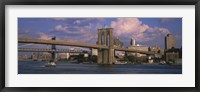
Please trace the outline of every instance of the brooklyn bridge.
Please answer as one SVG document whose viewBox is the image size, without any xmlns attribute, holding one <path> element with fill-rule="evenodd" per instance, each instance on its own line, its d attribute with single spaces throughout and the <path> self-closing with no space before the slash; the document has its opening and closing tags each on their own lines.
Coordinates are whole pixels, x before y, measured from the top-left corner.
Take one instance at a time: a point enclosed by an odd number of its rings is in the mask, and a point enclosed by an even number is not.
<svg viewBox="0 0 200 92">
<path fill-rule="evenodd" d="M 114 55 L 115 55 L 115 51 L 120 51 L 131 52 L 144 54 L 151 55 L 155 53 L 148 51 L 135 50 L 126 48 L 118 47 L 114 47 L 114 44 L 113 39 L 114 41 L 113 32 L 113 28 L 101 28 L 103 29 L 98 29 L 98 35 L 97 44 L 92 44 L 77 42 L 71 42 L 60 40 L 56 40 L 56 37 L 54 37 L 50 40 L 45 40 L 29 38 L 18 38 L 18 43 L 24 43 L 41 44 L 45 44 L 53 46 L 50 48 L 52 49 L 39 49 L 41 50 L 35 49 L 28 49 L 18 48 L 18 51 L 21 52 L 38 52 L 42 51 L 51 52 L 52 54 L 52 61 L 55 62 L 56 62 L 56 53 L 61 52 L 67 52 L 67 50 L 60 50 L 56 49 L 56 45 L 65 46 L 71 46 L 80 47 L 91 48 L 98 49 L 98 53 L 97 62 L 99 64 L 113 64 L 114 60 L 115 60 Z"/>
</svg>

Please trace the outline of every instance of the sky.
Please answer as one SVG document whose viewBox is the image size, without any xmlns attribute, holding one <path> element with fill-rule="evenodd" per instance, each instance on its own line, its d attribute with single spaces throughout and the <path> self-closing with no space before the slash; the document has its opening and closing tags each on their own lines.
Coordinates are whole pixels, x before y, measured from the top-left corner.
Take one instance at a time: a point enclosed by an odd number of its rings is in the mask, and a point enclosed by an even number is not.
<svg viewBox="0 0 200 92">
<path fill-rule="evenodd" d="M 57 40 L 61 40 L 73 42 L 79 42 L 92 44 L 96 44 L 97 38 L 98 38 L 97 33 L 97 29 L 102 28 L 114 28 L 113 32 L 115 37 L 119 38 L 120 40 L 124 42 L 124 47 L 130 46 L 130 40 L 132 37 L 136 39 L 136 44 L 138 44 L 148 46 L 158 46 L 164 49 L 165 44 L 164 41 L 164 37 L 169 33 L 175 36 L 177 40 L 177 46 L 178 48 L 182 47 L 182 18 L 133 18 L 113 17 L 111 18 L 18 18 L 18 38 L 32 38 L 48 40 L 52 39 L 50 38 L 54 36 L 55 36 Z M 19 44 L 19 46 L 24 47 L 39 47 L 43 48 L 47 46 L 45 45 L 23 44 Z M 57 48 L 67 48 L 63 46 L 62 46 L 58 46 Z M 74 48 L 72 47 L 67 47 L 69 48 Z"/>
</svg>

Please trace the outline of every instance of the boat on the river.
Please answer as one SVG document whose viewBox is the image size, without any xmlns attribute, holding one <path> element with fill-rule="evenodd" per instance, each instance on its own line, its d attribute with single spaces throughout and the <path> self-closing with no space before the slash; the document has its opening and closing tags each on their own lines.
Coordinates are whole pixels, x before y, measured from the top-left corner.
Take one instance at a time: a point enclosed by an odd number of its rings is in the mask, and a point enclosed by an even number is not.
<svg viewBox="0 0 200 92">
<path fill-rule="evenodd" d="M 167 63 L 163 60 L 162 61 L 161 60 L 159 64 L 163 65 Z"/>
<path fill-rule="evenodd" d="M 49 61 L 45 66 L 46 67 L 55 67 L 56 65 L 56 63 L 51 60 L 50 59 L 50 63 Z"/>
</svg>

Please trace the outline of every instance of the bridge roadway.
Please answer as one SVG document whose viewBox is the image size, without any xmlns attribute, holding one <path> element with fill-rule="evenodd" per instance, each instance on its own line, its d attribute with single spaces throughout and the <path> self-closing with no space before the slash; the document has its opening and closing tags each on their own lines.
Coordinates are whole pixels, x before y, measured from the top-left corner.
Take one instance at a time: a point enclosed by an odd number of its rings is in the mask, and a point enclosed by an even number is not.
<svg viewBox="0 0 200 92">
<path fill-rule="evenodd" d="M 98 48 L 103 49 L 108 49 L 108 46 L 98 45 L 84 43 L 78 42 L 70 42 L 59 40 L 44 40 L 38 39 L 24 38 L 18 38 L 18 43 L 28 43 L 43 44 L 58 45 L 67 46 L 71 46 L 82 47 L 93 48 L 100 49 Z"/>
<path fill-rule="evenodd" d="M 51 50 L 53 49 L 49 49 L 35 48 L 18 48 L 18 51 L 21 52 L 50 52 L 63 53 L 81 53 L 85 51 L 82 50 L 73 50 L 61 49 Z"/>
<path fill-rule="evenodd" d="M 56 45 L 69 46 L 84 47 L 90 48 L 101 49 L 109 49 L 109 48 L 108 46 L 100 45 L 90 44 L 78 42 L 70 42 L 59 40 L 43 40 L 39 39 L 25 38 L 18 38 L 18 43 L 28 43 L 41 44 L 45 44 Z M 150 54 L 148 55 L 153 54 L 154 54 L 153 52 L 145 51 L 136 50 L 124 48 L 112 48 L 116 51 L 120 51 L 133 52 L 145 54 Z"/>
</svg>

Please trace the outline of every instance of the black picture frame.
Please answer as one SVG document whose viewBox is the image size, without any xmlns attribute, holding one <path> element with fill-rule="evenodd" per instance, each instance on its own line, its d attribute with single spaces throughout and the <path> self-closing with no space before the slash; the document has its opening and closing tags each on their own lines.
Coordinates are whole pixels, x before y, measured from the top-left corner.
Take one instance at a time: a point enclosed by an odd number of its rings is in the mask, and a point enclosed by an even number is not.
<svg viewBox="0 0 200 92">
<path fill-rule="evenodd" d="M 1 55 L 0 56 L 0 68 L 0 90 L 3 92 L 19 92 L 24 91 L 24 92 L 28 91 L 35 92 L 35 91 L 40 92 L 47 91 L 54 92 L 79 92 L 83 91 L 88 92 L 88 91 L 93 92 L 93 91 L 102 92 L 118 91 L 134 92 L 132 91 L 141 92 L 147 92 L 145 91 L 151 92 L 155 92 L 159 91 L 166 92 L 199 92 L 200 90 L 199 78 L 200 72 L 199 53 L 199 45 L 200 33 L 199 35 L 200 27 L 200 0 L 2 0 L 1 2 L 0 0 L 1 5 L 0 6 L 0 23 L 1 21 L 0 28 L 1 28 L 0 33 L 0 39 L 1 37 L 0 44 L 1 46 L 0 51 Z M 15 87 L 5 87 L 5 56 L 5 48 L 5 40 L 6 42 L 5 35 L 5 6 L 8 5 L 195 5 L 195 44 L 196 42 L 195 48 L 196 50 L 195 55 L 195 87 L 144 87 L 117 87 L 113 88 L 105 87 L 94 87 L 90 88 L 86 87 L 85 88 L 81 87 L 77 88 L 71 87 L 73 88 L 67 87 L 63 88 L 59 87 L 54 88 L 46 87 L 19 87 L 21 88 Z"/>
</svg>

